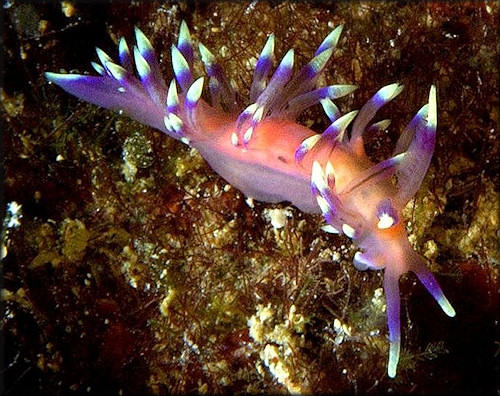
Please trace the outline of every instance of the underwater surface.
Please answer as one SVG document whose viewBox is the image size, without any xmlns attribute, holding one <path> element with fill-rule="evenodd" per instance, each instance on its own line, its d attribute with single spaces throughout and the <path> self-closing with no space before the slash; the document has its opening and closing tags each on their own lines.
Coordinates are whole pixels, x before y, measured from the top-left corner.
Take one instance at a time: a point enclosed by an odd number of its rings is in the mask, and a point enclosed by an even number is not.
<svg viewBox="0 0 500 396">
<path fill-rule="evenodd" d="M 3 127 L 2 274 L 3 390 L 4 394 L 136 393 L 331 393 L 496 394 L 500 392 L 498 312 L 499 227 L 498 222 L 498 2 L 412 3 L 406 2 L 327 2 L 318 3 L 254 2 L 81 4 L 66 2 L 47 4 L 4 2 L 2 118 Z M 336 102 L 343 112 L 361 107 L 380 87 L 399 81 L 406 89 L 379 113 L 376 119 L 391 118 L 390 128 L 367 136 L 367 153 L 376 161 L 389 157 L 403 128 L 427 99 L 430 85 L 438 85 L 438 126 L 435 153 L 422 187 L 404 211 L 411 243 L 426 259 L 458 315 L 447 318 L 412 273 L 402 278 L 402 353 L 397 376 L 391 380 L 386 373 L 388 350 L 385 307 L 381 271 L 360 272 L 351 265 L 356 250 L 348 238 L 322 232 L 323 217 L 303 213 L 286 203 L 266 204 L 249 200 L 210 169 L 197 152 L 187 146 L 137 122 L 73 98 L 44 79 L 44 71 L 93 73 L 90 61 L 96 61 L 95 45 L 116 58 L 118 38 L 124 36 L 131 45 L 136 25 L 147 35 L 160 58 L 160 66 L 167 82 L 173 77 L 169 47 L 176 41 L 181 21 L 185 19 L 195 42 L 201 42 L 217 56 L 242 98 L 247 98 L 255 62 L 269 34 L 275 33 L 277 59 L 293 46 L 298 67 L 306 63 L 326 35 L 341 23 L 345 27 L 324 78 L 328 84 L 359 84 L 357 92 Z M 319 105 L 304 112 L 299 121 L 319 133 L 329 125 Z M 196 75 L 205 74 L 200 61 Z"/>
</svg>

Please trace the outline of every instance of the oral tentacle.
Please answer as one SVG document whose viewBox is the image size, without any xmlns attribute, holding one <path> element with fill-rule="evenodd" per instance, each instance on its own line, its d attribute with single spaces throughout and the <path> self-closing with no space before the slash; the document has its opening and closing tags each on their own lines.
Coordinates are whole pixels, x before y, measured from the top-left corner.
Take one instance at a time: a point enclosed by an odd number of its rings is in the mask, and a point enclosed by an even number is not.
<svg viewBox="0 0 500 396">
<path fill-rule="evenodd" d="M 384 290 L 386 298 L 388 327 L 389 333 L 389 352 L 388 367 L 387 371 L 390 378 L 395 378 L 400 355 L 401 343 L 400 316 L 400 298 L 399 283 L 400 273 L 391 267 L 386 267 L 384 275 Z"/>
<path fill-rule="evenodd" d="M 410 270 L 415 273 L 420 281 L 440 306 L 444 313 L 450 317 L 454 317 L 456 314 L 455 310 L 449 301 L 444 294 L 436 279 L 430 270 L 426 266 L 421 257 L 415 254 L 415 258 L 411 261 Z"/>
</svg>

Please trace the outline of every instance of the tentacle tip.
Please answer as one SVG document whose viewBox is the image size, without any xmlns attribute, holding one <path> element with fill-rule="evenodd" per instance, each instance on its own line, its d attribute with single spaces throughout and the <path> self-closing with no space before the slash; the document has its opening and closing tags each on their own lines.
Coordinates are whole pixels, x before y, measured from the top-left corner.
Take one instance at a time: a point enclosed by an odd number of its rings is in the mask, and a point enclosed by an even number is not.
<svg viewBox="0 0 500 396">
<path fill-rule="evenodd" d="M 450 317 L 454 317 L 456 316 L 456 312 L 455 310 L 447 298 L 443 296 L 438 302 L 440 306 L 445 313 L 447 315 Z"/>
<path fill-rule="evenodd" d="M 428 126 L 434 129 L 437 127 L 437 111 L 436 90 L 436 86 L 432 85 L 430 90 L 429 97 L 428 118 Z"/>
<path fill-rule="evenodd" d="M 106 62 L 105 65 L 106 69 L 109 70 L 109 71 L 115 80 L 120 81 L 124 79 L 126 75 L 126 70 L 122 67 L 114 63 L 110 62 Z"/>
<path fill-rule="evenodd" d="M 103 66 L 105 66 L 105 63 L 108 62 L 112 62 L 112 58 L 105 52 L 103 50 L 96 46 L 95 49 L 98 56 Z"/>
<path fill-rule="evenodd" d="M 350 92 L 348 93 L 351 93 L 360 88 L 359 87 L 358 85 L 349 85 L 350 89 Z"/>
<path fill-rule="evenodd" d="M 395 378 L 396 375 L 400 352 L 400 343 L 398 342 L 392 342 L 390 343 L 389 352 L 389 360 L 387 370 L 388 376 L 391 378 Z"/>
<path fill-rule="evenodd" d="M 193 89 L 193 98 L 197 101 L 200 97 L 203 89 L 204 83 L 205 78 L 202 76 L 203 77 L 199 77 L 192 85 Z M 189 90 L 188 93 L 189 95 Z"/>
<path fill-rule="evenodd" d="M 44 75 L 47 80 L 51 83 L 56 81 L 59 75 L 58 73 L 50 72 L 44 72 Z"/>
<path fill-rule="evenodd" d="M 393 99 L 402 92 L 404 86 L 398 83 L 394 83 L 385 86 L 378 91 L 377 95 L 383 102 L 387 102 Z"/>
<path fill-rule="evenodd" d="M 200 42 L 198 46 L 202 61 L 205 65 L 211 66 L 215 61 L 215 57 L 207 47 Z"/>
<path fill-rule="evenodd" d="M 259 61 L 264 62 L 271 60 L 273 56 L 274 52 L 275 38 L 274 33 L 271 33 L 268 38 L 263 48 L 259 57 Z"/>
<path fill-rule="evenodd" d="M 231 144 L 236 147 L 237 146 L 239 145 L 239 140 L 238 136 L 234 131 L 231 135 Z"/>
<path fill-rule="evenodd" d="M 395 378 L 396 374 L 396 371 L 397 367 L 393 367 L 389 366 L 388 369 L 388 376 L 391 378 Z"/>
<path fill-rule="evenodd" d="M 137 71 L 141 79 L 147 78 L 150 74 L 151 72 L 151 68 L 138 47 L 134 47 L 134 58 Z"/>
<path fill-rule="evenodd" d="M 356 235 L 356 230 L 348 224 L 347 223 L 343 223 L 345 224 L 342 224 L 342 230 L 344 234 L 348 237 L 352 239 L 354 239 Z"/>
<path fill-rule="evenodd" d="M 182 20 L 180 26 L 179 35 L 185 37 L 189 35 L 189 30 L 186 22 L 184 21 L 186 20 Z"/>
<path fill-rule="evenodd" d="M 291 50 L 290 48 L 283 58 L 282 63 L 284 68 L 285 67 L 286 69 L 290 69 L 293 67 L 294 61 L 294 52 L 293 47 Z"/>
<path fill-rule="evenodd" d="M 338 42 L 340 36 L 343 29 L 343 25 L 339 25 L 329 34 L 327 36 L 323 41 L 317 50 L 315 54 L 315 56 L 319 55 L 320 54 L 326 50 L 335 48 Z"/>
<path fill-rule="evenodd" d="M 128 50 L 128 46 L 125 37 L 120 37 L 118 47 L 119 45 L 119 52 L 129 51 Z"/>
<path fill-rule="evenodd" d="M 134 29 L 137 45 L 140 51 L 143 56 L 147 52 L 153 51 L 152 45 L 144 33 L 136 26 L 135 25 Z"/>
<path fill-rule="evenodd" d="M 343 30 L 344 26 L 344 24 L 339 24 L 332 32 L 332 41 L 334 45 L 335 47 Z"/>
<path fill-rule="evenodd" d="M 373 265 L 366 255 L 358 251 L 358 252 L 355 253 L 353 260 L 353 264 L 356 269 L 360 271 L 364 271 L 370 268 L 373 268 Z"/>
<path fill-rule="evenodd" d="M 172 64 L 174 71 L 175 76 L 179 84 L 183 90 L 187 89 L 191 83 L 192 77 L 189 65 L 187 61 L 183 55 L 175 45 L 171 45 L 171 54 Z"/>
<path fill-rule="evenodd" d="M 191 64 L 192 59 L 193 51 L 191 38 L 189 30 L 187 25 L 184 19 L 181 23 L 179 32 L 178 41 L 178 47 L 184 54 Z"/>
<path fill-rule="evenodd" d="M 341 130 L 339 131 L 344 131 L 357 115 L 359 112 L 359 110 L 354 110 L 350 112 L 337 119 L 332 125 L 336 129 Z"/>
<path fill-rule="evenodd" d="M 70 83 L 81 79 L 86 77 L 84 75 L 74 74 L 64 74 L 49 72 L 45 72 L 45 76 L 49 83 L 53 83 L 59 85 L 66 83 L 64 82 Z"/>
<path fill-rule="evenodd" d="M 204 77 L 200 77 L 194 82 L 192 84 L 188 90 L 186 96 L 185 101 L 185 105 L 189 108 L 191 109 L 195 107 L 199 100 L 201 96 L 203 90 L 204 82 Z"/>
</svg>

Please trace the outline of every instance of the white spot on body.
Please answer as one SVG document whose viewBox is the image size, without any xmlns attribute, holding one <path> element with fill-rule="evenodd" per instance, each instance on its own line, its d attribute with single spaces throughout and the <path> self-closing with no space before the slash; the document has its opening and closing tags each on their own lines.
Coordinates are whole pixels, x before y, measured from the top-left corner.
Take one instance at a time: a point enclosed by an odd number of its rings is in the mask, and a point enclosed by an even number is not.
<svg viewBox="0 0 500 396">
<path fill-rule="evenodd" d="M 394 218 L 392 217 L 387 213 L 382 213 L 380 217 L 379 216 L 379 221 L 377 225 L 378 228 L 381 229 L 387 229 L 391 227 L 394 223 Z"/>
</svg>

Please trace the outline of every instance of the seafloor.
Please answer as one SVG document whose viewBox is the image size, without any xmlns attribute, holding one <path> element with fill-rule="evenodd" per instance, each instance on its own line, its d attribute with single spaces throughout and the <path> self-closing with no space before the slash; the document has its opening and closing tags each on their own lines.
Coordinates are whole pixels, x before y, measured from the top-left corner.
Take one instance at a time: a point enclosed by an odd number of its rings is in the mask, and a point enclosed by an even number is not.
<svg viewBox="0 0 500 396">
<path fill-rule="evenodd" d="M 11 394 L 119 393 L 335 393 L 498 394 L 499 361 L 498 310 L 498 8 L 497 2 L 471 2 L 415 3 L 408 2 L 240 3 L 166 3 L 72 4 L 68 2 L 41 4 L 7 1 L 3 4 L 3 45 L 4 57 L 2 100 L 4 171 L 2 270 L 3 393 Z M 448 319 L 412 274 L 401 279 L 403 349 L 397 378 L 389 379 L 386 373 L 388 346 L 381 272 L 359 272 L 351 264 L 355 249 L 346 237 L 323 233 L 321 216 L 305 215 L 292 206 L 252 203 L 214 173 L 194 150 L 139 123 L 80 101 L 44 81 L 43 71 L 87 72 L 96 59 L 95 45 L 115 56 L 117 39 L 124 35 L 132 43 L 134 26 L 139 26 L 154 43 L 167 81 L 172 78 L 169 51 L 183 19 L 189 24 L 194 42 L 204 42 L 219 58 L 243 98 L 248 94 L 252 65 L 270 33 L 275 32 L 277 58 L 294 46 L 297 64 L 305 64 L 328 31 L 342 22 L 344 29 L 334 60 L 324 77 L 327 83 L 358 84 L 361 89 L 338 103 L 343 111 L 358 108 L 379 88 L 394 81 L 405 84 L 405 91 L 377 116 L 393 120 L 387 132 L 368 136 L 368 152 L 375 161 L 389 156 L 400 132 L 426 100 L 431 84 L 438 85 L 438 129 L 436 149 L 425 182 L 405 212 L 412 245 L 424 255 L 458 314 Z M 319 106 L 302 114 L 301 121 L 319 132 L 328 126 Z"/>
</svg>

